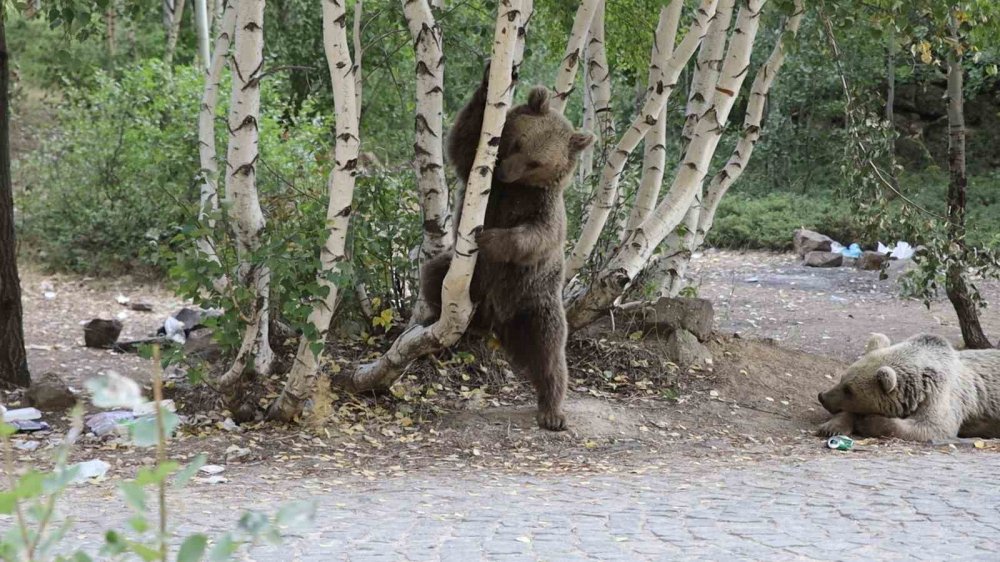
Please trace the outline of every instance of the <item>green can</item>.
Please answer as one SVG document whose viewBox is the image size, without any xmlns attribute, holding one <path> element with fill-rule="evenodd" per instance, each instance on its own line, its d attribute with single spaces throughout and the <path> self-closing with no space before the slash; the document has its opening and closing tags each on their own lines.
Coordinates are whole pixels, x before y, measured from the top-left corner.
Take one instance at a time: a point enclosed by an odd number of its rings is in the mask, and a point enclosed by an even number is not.
<svg viewBox="0 0 1000 562">
<path fill-rule="evenodd" d="M 854 440 L 846 435 L 837 435 L 839 436 L 834 436 L 828 439 L 827 444 L 828 448 L 836 450 L 845 451 L 851 450 L 854 445 Z"/>
</svg>

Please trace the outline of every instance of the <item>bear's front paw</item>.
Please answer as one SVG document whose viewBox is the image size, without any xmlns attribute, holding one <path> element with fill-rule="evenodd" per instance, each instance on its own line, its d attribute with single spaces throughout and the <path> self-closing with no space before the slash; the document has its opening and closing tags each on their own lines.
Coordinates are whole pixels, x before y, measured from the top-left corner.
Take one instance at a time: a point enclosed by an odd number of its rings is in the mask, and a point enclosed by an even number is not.
<svg viewBox="0 0 1000 562">
<path fill-rule="evenodd" d="M 549 410 L 547 411 L 539 411 L 536 418 L 539 426 L 543 429 L 554 431 L 565 431 L 567 428 L 567 422 L 564 414 L 555 410 Z"/>
<path fill-rule="evenodd" d="M 504 256 L 508 254 L 509 248 L 505 248 L 506 244 L 504 233 L 499 229 L 480 230 L 476 236 L 476 240 L 479 250 L 480 256 L 490 261 L 498 262 L 505 261 Z"/>
<path fill-rule="evenodd" d="M 851 433 L 854 428 L 853 417 L 841 415 L 836 415 L 825 423 L 821 424 L 817 430 L 817 435 L 825 437 L 831 437 L 837 435 L 846 435 Z"/>
</svg>

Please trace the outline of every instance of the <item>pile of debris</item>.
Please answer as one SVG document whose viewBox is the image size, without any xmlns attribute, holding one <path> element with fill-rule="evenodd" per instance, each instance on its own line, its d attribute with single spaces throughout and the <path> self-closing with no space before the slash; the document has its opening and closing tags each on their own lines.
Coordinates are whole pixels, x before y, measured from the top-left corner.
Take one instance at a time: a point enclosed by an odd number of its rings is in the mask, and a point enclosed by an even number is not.
<svg viewBox="0 0 1000 562">
<path fill-rule="evenodd" d="M 873 271 L 881 270 L 889 260 L 910 260 L 913 256 L 916 250 L 906 242 L 900 241 L 894 246 L 886 246 L 879 242 L 875 250 L 864 250 L 856 243 L 846 247 L 842 245 L 828 236 L 806 229 L 799 229 L 794 232 L 793 245 L 794 250 L 804 261 L 804 266 L 825 268 L 838 267 L 855 267 L 862 270 Z"/>
</svg>

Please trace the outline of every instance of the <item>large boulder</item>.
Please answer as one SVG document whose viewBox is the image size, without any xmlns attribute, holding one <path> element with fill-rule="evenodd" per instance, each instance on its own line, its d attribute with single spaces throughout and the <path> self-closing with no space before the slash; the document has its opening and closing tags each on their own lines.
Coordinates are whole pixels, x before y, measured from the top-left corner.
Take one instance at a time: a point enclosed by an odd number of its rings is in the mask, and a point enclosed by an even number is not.
<svg viewBox="0 0 1000 562">
<path fill-rule="evenodd" d="M 116 343 L 123 327 L 121 322 L 116 319 L 107 320 L 97 318 L 90 321 L 84 325 L 84 337 L 86 346 L 94 348 L 110 348 Z"/>
<path fill-rule="evenodd" d="M 714 318 L 714 308 L 710 300 L 698 298 L 676 297 L 662 297 L 651 306 L 643 309 L 641 322 L 645 328 L 667 333 L 679 330 L 685 330 L 693 334 L 701 341 L 705 341 L 711 336 Z"/>
<path fill-rule="evenodd" d="M 671 334 L 668 338 L 665 345 L 665 351 L 668 358 L 675 363 L 683 367 L 709 364 L 712 360 L 712 356 L 707 347 L 700 343 L 697 337 L 689 331 L 682 329 L 678 329 Z"/>
<path fill-rule="evenodd" d="M 883 264 L 887 260 L 887 255 L 872 251 L 865 251 L 857 261 L 855 266 L 859 269 L 869 271 L 876 271 L 881 269 Z"/>
<path fill-rule="evenodd" d="M 827 268 L 834 267 L 839 267 L 843 264 L 844 258 L 843 254 L 827 251 L 812 251 L 805 255 L 805 265 L 811 267 Z"/>
<path fill-rule="evenodd" d="M 801 258 L 805 257 L 808 253 L 816 251 L 827 252 L 831 251 L 832 247 L 833 239 L 825 235 L 806 229 L 799 229 L 794 232 L 793 241 L 793 246 L 794 250 Z"/>
<path fill-rule="evenodd" d="M 58 373 L 46 372 L 40 376 L 32 378 L 31 384 L 24 396 L 29 405 L 43 411 L 61 411 L 71 408 L 77 402 L 77 397 Z"/>
</svg>

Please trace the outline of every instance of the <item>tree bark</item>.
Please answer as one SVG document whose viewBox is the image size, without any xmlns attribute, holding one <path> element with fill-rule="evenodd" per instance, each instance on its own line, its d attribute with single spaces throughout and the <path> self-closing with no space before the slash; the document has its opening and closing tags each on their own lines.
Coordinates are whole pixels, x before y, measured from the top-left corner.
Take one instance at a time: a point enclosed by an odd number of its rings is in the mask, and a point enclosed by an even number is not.
<svg viewBox="0 0 1000 562">
<path fill-rule="evenodd" d="M 163 61 L 168 68 L 172 66 L 178 38 L 185 5 L 185 0 L 174 0 L 171 5 L 170 18 L 170 25 L 168 29 L 167 43 Z"/>
<path fill-rule="evenodd" d="M 464 333 L 472 316 L 473 310 L 469 289 L 477 257 L 476 234 L 483 224 L 499 142 L 512 97 L 514 64 L 518 58 L 518 38 L 524 36 L 522 18 L 527 19 L 525 7 L 521 0 L 500 0 L 494 38 L 487 99 L 481 134 L 472 173 L 469 177 L 451 265 L 443 283 L 441 318 L 429 327 L 415 325 L 410 327 L 398 338 L 384 355 L 372 363 L 361 366 L 356 372 L 337 380 L 338 384 L 355 391 L 388 388 L 398 377 L 404 367 L 416 358 L 451 345 Z"/>
<path fill-rule="evenodd" d="M 238 398 L 238 384 L 245 375 L 270 373 L 274 355 L 268 340 L 270 314 L 269 286 L 270 272 L 266 263 L 251 263 L 252 254 L 258 250 L 266 223 L 260 206 L 256 185 L 256 169 L 258 158 L 260 91 L 260 76 L 263 65 L 263 34 L 264 0 L 240 0 L 235 7 L 236 17 L 232 71 L 232 92 L 229 119 L 229 143 L 227 156 L 226 197 L 240 262 L 239 278 L 254 296 L 253 310 L 240 347 L 231 367 L 219 380 L 220 386 L 227 390 L 230 398 Z M 252 357 L 254 371 L 248 371 L 248 364 Z"/>
<path fill-rule="evenodd" d="M 588 288 L 571 293 L 567 317 L 571 329 L 578 329 L 601 317 L 622 294 L 648 262 L 653 252 L 663 239 L 683 220 L 701 187 L 734 103 L 747 73 L 754 40 L 759 29 L 760 13 L 766 0 L 748 0 L 740 11 L 711 106 L 700 118 L 683 160 L 679 166 L 670 190 L 648 219 L 617 247 L 612 258 L 604 265 Z M 705 34 L 703 22 L 701 34 Z"/>
<path fill-rule="evenodd" d="M 5 35 L 6 18 L 0 15 L 0 386 L 8 388 L 29 386 L 30 380 L 24 341 L 23 316 L 17 260 L 17 249 L 14 218 L 14 209 L 10 159 L 10 100 L 9 95 L 10 58 Z"/>
<path fill-rule="evenodd" d="M 649 216 L 656 204 L 662 184 L 665 168 L 667 132 L 667 106 L 665 105 L 658 117 L 656 123 L 649 131 L 644 139 L 643 170 L 639 186 L 623 232 L 623 239 Z M 683 0 L 673 0 L 670 4 L 662 7 L 650 57 L 651 61 L 648 78 L 648 87 L 652 89 L 663 72 L 661 66 L 673 56 L 677 30 L 683 4 Z"/>
<path fill-rule="evenodd" d="M 582 57 L 586 38 L 601 0 L 581 0 L 562 61 L 557 74 L 553 90 L 555 94 L 550 103 L 550 109 L 561 114 L 564 112 L 568 97 L 572 94 L 579 64 Z"/>
<path fill-rule="evenodd" d="M 950 178 L 948 190 L 948 210 L 947 234 L 951 247 L 951 255 L 946 269 L 945 282 L 946 293 L 956 312 L 965 344 L 968 349 L 986 349 L 992 347 L 981 326 L 979 318 L 977 304 L 972 297 L 966 278 L 965 266 L 967 253 L 965 220 L 967 199 L 967 187 L 963 79 L 962 56 L 955 51 L 960 42 L 952 22 L 955 44 L 948 46 L 948 83 L 947 87 L 948 105 L 949 143 L 948 151 Z"/>
<path fill-rule="evenodd" d="M 685 124 L 681 133 L 686 145 L 690 141 L 698 121 L 710 106 L 715 95 L 715 87 L 720 76 L 728 33 L 736 0 L 719 0 L 715 15 L 710 24 L 708 32 L 699 50 L 685 111 Z"/>
<path fill-rule="evenodd" d="M 605 0 L 600 0 L 593 15 L 587 41 L 587 52 L 588 66 L 586 70 L 590 78 L 590 94 L 594 109 L 595 118 L 600 136 L 602 150 L 606 152 L 608 146 L 616 137 L 616 127 L 611 107 L 612 92 L 609 65 L 607 59 L 605 41 L 605 16 L 606 4 Z"/>
<path fill-rule="evenodd" d="M 199 118 L 199 152 L 202 180 L 200 193 L 199 222 L 212 230 L 215 226 L 215 217 L 218 212 L 218 182 L 219 172 L 216 149 L 215 126 L 216 111 L 219 89 L 224 65 L 229 52 L 236 23 L 236 13 L 229 1 L 225 1 L 222 11 L 220 31 L 216 39 L 212 56 L 205 75 L 205 81 Z M 211 240 L 207 236 L 198 240 L 199 251 L 210 260 L 219 263 L 217 252 Z"/>
<path fill-rule="evenodd" d="M 199 57 L 201 64 L 207 71 L 211 63 L 209 18 L 207 7 L 207 0 L 195 0 L 195 17 L 197 30 L 199 51 Z"/>
<path fill-rule="evenodd" d="M 716 0 L 703 0 L 696 13 L 696 19 L 691 28 L 671 56 L 664 64 L 657 82 L 648 88 L 642 109 L 622 136 L 614 150 L 610 153 L 604 166 L 597 194 L 588 206 L 587 219 L 566 265 L 566 280 L 572 279 L 589 259 L 616 201 L 620 177 L 629 156 L 658 120 L 683 68 L 694 53 L 697 46 L 707 31 L 709 18 L 714 14 Z M 596 110 L 600 116 L 600 105 L 595 101 Z"/>
<path fill-rule="evenodd" d="M 345 249 L 355 183 L 360 145 L 358 99 L 355 94 L 357 65 L 353 64 L 346 29 L 346 0 L 322 0 L 324 43 L 333 92 L 336 118 L 336 142 L 334 164 L 328 182 L 329 197 L 327 215 L 328 237 L 320 253 L 320 269 L 317 276 L 319 285 L 327 290 L 326 295 L 314 302 L 309 319 L 315 334 L 303 335 L 292 367 L 283 390 L 268 412 L 268 418 L 291 422 L 299 415 L 306 400 L 312 394 L 329 327 L 338 301 L 338 287 L 331 280 L 339 271 L 339 264 L 345 260 Z"/>
<path fill-rule="evenodd" d="M 106 43 L 109 59 L 109 69 L 113 64 L 113 60 L 116 55 L 117 50 L 116 39 L 116 7 L 114 2 L 110 2 L 105 12 Z"/>
</svg>

